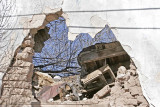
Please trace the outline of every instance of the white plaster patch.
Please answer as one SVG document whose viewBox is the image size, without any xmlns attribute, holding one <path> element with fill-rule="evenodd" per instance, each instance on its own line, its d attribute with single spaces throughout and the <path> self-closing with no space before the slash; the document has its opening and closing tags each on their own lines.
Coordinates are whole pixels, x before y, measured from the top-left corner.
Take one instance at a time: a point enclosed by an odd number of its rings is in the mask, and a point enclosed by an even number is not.
<svg viewBox="0 0 160 107">
<path fill-rule="evenodd" d="M 43 23 L 46 17 L 46 15 L 34 15 L 30 23 L 29 24 L 28 28 L 38 28 L 43 25 Z"/>
</svg>

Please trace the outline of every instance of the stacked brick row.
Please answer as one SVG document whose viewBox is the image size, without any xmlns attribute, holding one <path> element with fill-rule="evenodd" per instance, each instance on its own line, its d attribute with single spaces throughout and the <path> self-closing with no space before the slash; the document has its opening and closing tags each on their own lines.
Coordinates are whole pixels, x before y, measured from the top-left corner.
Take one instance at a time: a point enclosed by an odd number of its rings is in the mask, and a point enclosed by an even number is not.
<svg viewBox="0 0 160 107">
<path fill-rule="evenodd" d="M 7 107 L 12 105 L 17 106 L 21 106 L 27 104 L 28 104 L 31 102 L 32 94 L 32 84 L 31 86 L 32 79 L 33 67 L 34 67 L 32 63 L 33 51 L 34 41 L 31 37 L 26 39 L 25 39 L 22 44 L 20 51 L 16 54 L 15 59 L 16 59 L 13 65 L 6 73 L 3 79 L 3 86 L 0 104 L 1 105 L 5 107 Z"/>
</svg>

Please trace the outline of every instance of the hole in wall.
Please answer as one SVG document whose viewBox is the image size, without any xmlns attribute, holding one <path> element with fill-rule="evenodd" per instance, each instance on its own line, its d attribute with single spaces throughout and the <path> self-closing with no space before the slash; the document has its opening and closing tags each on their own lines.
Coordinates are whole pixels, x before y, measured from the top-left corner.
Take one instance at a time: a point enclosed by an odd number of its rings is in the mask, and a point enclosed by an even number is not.
<svg viewBox="0 0 160 107">
<path fill-rule="evenodd" d="M 34 51 L 35 49 L 35 54 L 33 58 L 33 62 L 36 68 L 40 69 L 43 72 L 61 72 L 61 71 L 68 72 L 72 72 L 81 70 L 81 68 L 78 63 L 77 58 L 78 54 L 85 48 L 89 46 L 93 45 L 97 43 L 108 43 L 116 41 L 116 39 L 111 30 L 107 30 L 110 28 L 107 26 L 99 33 L 93 38 L 88 34 L 86 33 L 82 33 L 78 35 L 74 41 L 68 40 L 68 29 L 65 23 L 65 19 L 62 17 L 61 17 L 57 20 L 53 21 L 46 25 L 45 29 L 43 29 L 39 30 L 37 34 L 35 34 L 34 38 L 35 42 Z"/>
<path fill-rule="evenodd" d="M 33 94 L 37 100 L 41 101 L 50 102 L 61 100 L 62 101 L 76 101 L 89 99 L 97 97 L 100 99 L 110 96 L 108 100 L 113 100 L 112 96 L 115 98 L 117 98 L 114 93 L 110 93 L 109 89 L 117 85 L 115 81 L 115 76 L 119 73 L 120 76 L 127 75 L 124 72 L 129 72 L 129 76 L 137 80 L 133 80 L 137 82 L 136 88 L 140 88 L 140 84 L 138 83 L 138 76 L 136 73 L 136 67 L 134 66 L 128 71 L 129 65 L 134 63 L 130 59 L 129 55 L 125 52 L 121 45 L 116 39 L 112 32 L 107 25 L 93 38 L 88 34 L 82 33 L 78 35 L 74 41 L 70 41 L 67 36 L 68 28 L 66 27 L 64 18 L 59 17 L 59 19 L 51 22 L 42 30 L 44 24 L 37 29 L 40 29 L 37 34 L 34 35 L 35 42 L 36 42 L 34 47 L 35 53 L 33 58 L 33 62 L 35 66 L 34 71 L 34 75 L 32 80 Z M 17 53 L 15 61 L 17 61 L 21 67 L 17 66 L 21 70 L 20 73 L 25 72 L 23 62 L 28 63 L 30 66 L 28 71 L 32 71 L 32 59 L 28 54 L 32 54 L 33 40 L 30 34 L 24 40 L 22 44 L 18 50 L 17 48 Z M 9 70 L 7 75 L 3 80 L 7 80 L 3 83 L 8 83 L 14 87 L 17 87 L 17 84 L 11 82 L 12 80 L 8 80 L 8 76 L 10 76 L 18 70 L 11 70 L 15 72 L 12 72 Z M 125 89 L 124 82 L 129 80 L 121 81 L 117 81 L 122 85 L 120 90 L 115 90 L 116 92 L 122 90 L 131 93 L 129 89 Z M 21 89 L 27 86 L 31 86 L 30 81 L 25 85 L 19 84 L 19 86 L 22 86 Z M 24 83 L 24 78 L 11 78 L 14 79 L 21 79 Z M 36 29 L 31 29 L 32 35 Z M 132 95 L 132 97 L 137 97 L 137 92 L 136 95 Z M 26 97 L 31 95 L 27 95 L 28 93 L 25 92 Z M 13 60 L 13 65 L 14 67 L 15 62 Z M 142 96 L 142 92 L 138 95 Z M 137 105 L 141 105 L 140 101 Z M 25 79 L 28 79 L 28 74 L 27 76 Z M 118 96 L 119 98 L 125 96 Z M 119 72 L 120 67 L 121 71 L 123 72 Z M 127 67 L 127 70 L 123 69 Z M 29 87 L 28 91 L 31 91 Z M 55 103 L 60 105 L 61 103 Z M 77 101 L 75 104 L 79 104 Z M 20 59 L 22 61 L 19 63 Z M 79 73 L 81 75 L 80 79 Z M 23 75 L 18 77 L 23 77 Z M 15 102 L 17 103 L 19 99 Z M 124 73 L 123 75 L 120 74 Z"/>
<path fill-rule="evenodd" d="M 33 82 L 34 92 L 37 98 L 41 97 L 43 96 L 37 93 L 41 93 L 43 88 L 49 89 L 54 83 L 65 82 L 65 84 L 77 82 L 79 84 L 76 86 L 86 89 L 88 93 L 84 92 L 83 97 L 92 98 L 96 92 L 97 92 L 107 84 L 113 83 L 115 81 L 114 79 L 117 74 L 117 71 L 120 66 L 123 66 L 129 69 L 130 62 L 131 60 L 129 56 L 122 47 L 120 43 L 119 43 L 111 30 L 107 24 L 100 32 L 96 34 L 93 39 L 88 33 L 82 33 L 77 36 L 74 41 L 68 40 L 68 29 L 66 25 L 64 17 L 59 17 L 58 20 L 55 20 L 48 23 L 45 28 L 40 30 L 35 34 L 34 38 L 35 44 L 34 48 L 35 52 L 33 59 L 34 69 L 35 73 L 33 77 Z M 85 83 L 87 77 L 85 77 L 94 71 L 102 68 L 108 66 L 110 67 L 110 71 L 104 71 L 101 77 L 96 77 L 97 74 L 95 73 L 91 81 Z M 47 73 L 47 79 L 40 74 L 40 73 Z M 77 96 L 73 90 L 69 92 L 75 95 L 72 96 Z M 63 100 L 65 99 L 61 99 L 61 94 L 59 94 L 60 99 Z M 79 79 L 84 78 L 84 81 Z M 113 70 L 113 73 L 109 72 Z M 40 72 L 37 75 L 36 72 Z M 51 97 L 57 97 L 56 95 Z M 76 101 L 77 99 L 72 98 Z M 41 78 L 42 79 L 38 79 L 38 77 Z M 63 92 L 65 90 L 62 90 L 62 94 Z M 105 81 L 104 83 L 101 81 Z M 77 94 L 79 90 L 78 89 Z"/>
</svg>

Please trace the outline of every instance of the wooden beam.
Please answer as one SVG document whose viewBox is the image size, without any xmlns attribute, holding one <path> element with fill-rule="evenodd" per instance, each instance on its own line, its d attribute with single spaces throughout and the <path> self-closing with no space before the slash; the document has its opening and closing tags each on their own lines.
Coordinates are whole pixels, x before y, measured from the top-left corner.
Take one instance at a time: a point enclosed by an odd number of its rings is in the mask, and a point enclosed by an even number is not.
<svg viewBox="0 0 160 107">
<path fill-rule="evenodd" d="M 117 56 L 127 54 L 123 49 L 122 47 L 118 47 L 114 49 L 106 49 L 97 51 L 95 50 L 96 51 L 85 52 L 80 55 L 79 56 L 79 61 L 81 64 L 90 62 L 103 59 Z"/>
</svg>

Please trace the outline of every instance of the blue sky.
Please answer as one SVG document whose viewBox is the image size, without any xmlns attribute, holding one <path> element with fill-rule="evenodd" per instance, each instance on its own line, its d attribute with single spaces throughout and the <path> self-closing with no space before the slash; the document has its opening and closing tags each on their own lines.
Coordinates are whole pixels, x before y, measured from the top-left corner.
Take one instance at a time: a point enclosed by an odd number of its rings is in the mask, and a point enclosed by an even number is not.
<svg viewBox="0 0 160 107">
<path fill-rule="evenodd" d="M 82 49 L 91 45 L 93 45 L 97 43 L 108 43 L 114 41 L 116 41 L 116 39 L 114 35 L 107 25 L 103 28 L 101 32 L 99 32 L 93 39 L 89 34 L 85 33 L 82 33 L 78 35 L 74 41 L 68 40 L 68 29 L 65 22 L 64 18 L 61 17 L 57 20 L 53 21 L 46 25 L 50 28 L 48 33 L 50 34 L 50 38 L 46 41 L 44 42 L 45 46 L 42 49 L 41 53 L 35 53 L 34 57 L 41 57 L 37 59 L 34 59 L 33 57 L 33 62 L 35 66 L 40 65 L 44 65 L 48 64 L 48 66 L 41 68 L 44 71 L 60 71 L 66 68 L 67 67 L 69 71 L 76 71 L 80 70 L 80 66 L 78 65 L 77 58 L 78 54 L 82 51 Z"/>
</svg>

